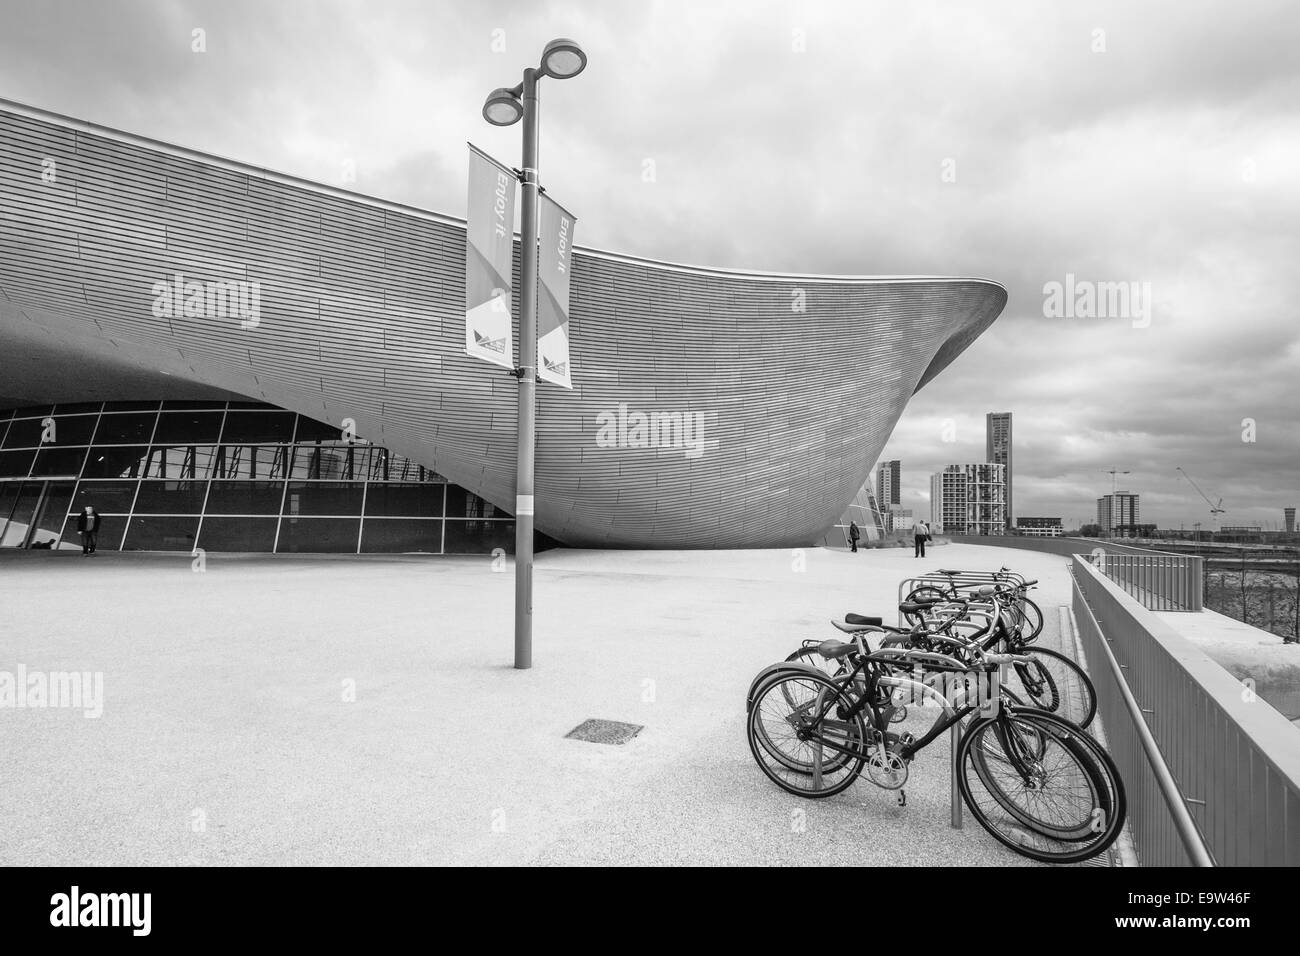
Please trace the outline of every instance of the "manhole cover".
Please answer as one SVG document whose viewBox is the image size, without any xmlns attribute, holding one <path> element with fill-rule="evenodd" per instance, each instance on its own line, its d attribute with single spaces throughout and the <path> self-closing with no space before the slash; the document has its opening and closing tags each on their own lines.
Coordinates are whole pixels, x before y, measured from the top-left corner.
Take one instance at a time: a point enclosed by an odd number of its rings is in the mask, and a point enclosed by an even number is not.
<svg viewBox="0 0 1300 956">
<path fill-rule="evenodd" d="M 643 729 L 643 725 L 638 725 L 603 719 L 587 719 L 564 736 L 568 738 L 603 744 L 620 745 L 632 739 Z"/>
</svg>

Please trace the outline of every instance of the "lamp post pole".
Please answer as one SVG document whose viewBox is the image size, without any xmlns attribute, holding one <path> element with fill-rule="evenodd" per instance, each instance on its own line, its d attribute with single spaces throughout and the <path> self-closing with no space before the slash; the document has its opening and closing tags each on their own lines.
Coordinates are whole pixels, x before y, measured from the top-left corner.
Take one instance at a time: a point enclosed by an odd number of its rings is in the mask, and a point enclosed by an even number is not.
<svg viewBox="0 0 1300 956">
<path fill-rule="evenodd" d="M 520 356 L 517 425 L 518 439 L 517 456 L 514 666 L 517 670 L 532 667 L 532 589 L 534 546 L 534 489 L 536 422 L 536 367 L 538 254 L 537 226 L 538 188 L 538 71 L 530 66 L 524 73 L 521 95 L 523 109 L 522 126 L 521 292 L 520 297 Z"/>
<path fill-rule="evenodd" d="M 586 55 L 578 44 L 564 37 L 550 41 L 544 49 L 540 66 L 525 69 L 522 82 L 515 87 L 494 89 L 484 104 L 483 117 L 490 124 L 503 127 L 522 121 L 521 289 L 519 296 L 519 366 L 513 371 L 518 380 L 515 582 L 514 665 L 517 670 L 532 667 L 532 622 L 535 446 L 536 442 L 537 316 L 539 270 L 538 217 L 539 182 L 538 171 L 539 109 L 538 84 L 541 78 L 568 79 L 580 74 L 587 65 Z"/>
</svg>

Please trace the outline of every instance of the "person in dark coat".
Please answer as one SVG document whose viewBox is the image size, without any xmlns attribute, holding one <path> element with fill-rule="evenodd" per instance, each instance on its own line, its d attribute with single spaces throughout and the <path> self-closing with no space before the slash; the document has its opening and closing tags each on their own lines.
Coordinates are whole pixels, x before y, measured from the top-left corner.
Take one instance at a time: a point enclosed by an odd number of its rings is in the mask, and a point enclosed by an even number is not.
<svg viewBox="0 0 1300 956">
<path fill-rule="evenodd" d="M 100 526 L 101 517 L 92 505 L 87 505 L 78 518 L 77 529 L 82 538 L 83 548 L 83 555 L 95 554 L 97 534 Z"/>
<path fill-rule="evenodd" d="M 849 537 L 851 544 L 851 551 L 856 553 L 858 549 L 857 545 L 861 535 L 860 530 L 855 522 L 851 522 L 849 529 Z"/>
<path fill-rule="evenodd" d="M 914 533 L 915 557 L 922 558 L 926 557 L 925 550 L 925 544 L 930 539 L 929 526 L 923 521 L 918 521 L 915 526 Z"/>
</svg>

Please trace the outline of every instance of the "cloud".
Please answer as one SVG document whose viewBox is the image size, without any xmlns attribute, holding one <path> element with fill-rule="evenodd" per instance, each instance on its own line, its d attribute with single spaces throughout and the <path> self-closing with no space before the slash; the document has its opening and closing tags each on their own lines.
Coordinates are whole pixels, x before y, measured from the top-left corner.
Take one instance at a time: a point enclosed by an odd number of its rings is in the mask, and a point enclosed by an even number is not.
<svg viewBox="0 0 1300 956">
<path fill-rule="evenodd" d="M 1281 0 L 1234 5 L 1199 2 L 1048 4 L 1038 2 L 798 3 L 478 3 L 116 0 L 30 4 L 0 0 L 0 96 L 338 185 L 350 169 L 360 191 L 457 215 L 464 213 L 465 139 L 517 163 L 519 131 L 487 128 L 478 112 L 488 89 L 511 84 L 552 35 L 576 36 L 590 53 L 590 67 L 578 80 L 543 84 L 542 181 L 578 214 L 580 242 L 640 255 L 729 267 L 816 273 L 978 275 L 1003 281 L 1011 296 L 1003 318 L 911 403 L 885 453 L 903 460 L 906 503 L 924 510 L 929 473 L 949 462 L 983 459 L 983 412 L 1015 412 L 1017 513 L 1087 517 L 1114 467 L 1129 469 L 1148 521 L 1191 524 L 1209 510 L 1174 470 L 1179 465 L 1224 499 L 1229 523 L 1279 523 L 1282 506 L 1300 503 L 1299 339 L 1291 277 L 1300 254 L 1300 60 L 1300 10 Z M 1086 281 L 1149 283 L 1156 305 L 1148 328 L 1120 319 L 1047 319 L 1043 286 L 1071 275 Z M 939 421 L 958 421 L 958 442 L 941 442 Z M 192 30 L 204 29 L 208 52 L 192 53 Z M 1241 442 L 1242 420 L 1256 421 L 1257 441 Z"/>
</svg>

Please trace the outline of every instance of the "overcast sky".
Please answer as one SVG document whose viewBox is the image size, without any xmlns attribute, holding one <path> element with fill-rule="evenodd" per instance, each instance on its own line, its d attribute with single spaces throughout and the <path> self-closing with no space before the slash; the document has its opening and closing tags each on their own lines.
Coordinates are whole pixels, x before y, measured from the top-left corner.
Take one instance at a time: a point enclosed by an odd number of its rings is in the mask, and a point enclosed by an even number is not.
<svg viewBox="0 0 1300 956">
<path fill-rule="evenodd" d="M 904 504 L 928 515 L 928 475 L 946 463 L 983 460 L 985 411 L 1015 413 L 1015 513 L 1091 521 L 1112 467 L 1131 470 L 1120 484 L 1142 494 L 1142 519 L 1173 527 L 1209 520 L 1208 508 L 1174 469 L 1181 464 L 1227 510 L 1222 523 L 1279 525 L 1282 506 L 1300 504 L 1300 325 L 1296 308 L 1300 244 L 1300 11 L 1295 2 L 1115 2 L 788 3 L 582 2 L 178 2 L 174 0 L 0 0 L 0 97 L 338 185 L 354 169 L 358 191 L 463 216 L 466 139 L 517 164 L 518 130 L 492 130 L 479 114 L 487 90 L 515 83 L 548 38 L 571 35 L 585 45 L 591 64 L 577 80 L 544 85 L 543 183 L 579 216 L 579 244 L 658 258 L 735 268 L 856 275 L 974 275 L 1000 280 L 1011 292 L 1003 318 L 909 405 L 884 454 L 903 461 Z M 1150 289 L 1152 310 L 1138 297 L 1123 317 L 1045 316 L 1046 284 L 1121 281 Z M 193 30 L 202 29 L 206 52 L 193 52 Z"/>
</svg>

